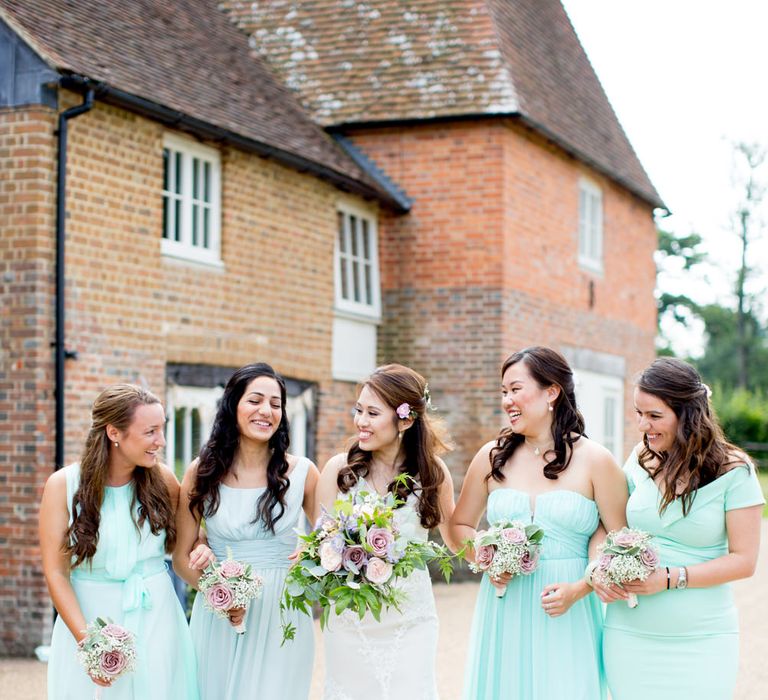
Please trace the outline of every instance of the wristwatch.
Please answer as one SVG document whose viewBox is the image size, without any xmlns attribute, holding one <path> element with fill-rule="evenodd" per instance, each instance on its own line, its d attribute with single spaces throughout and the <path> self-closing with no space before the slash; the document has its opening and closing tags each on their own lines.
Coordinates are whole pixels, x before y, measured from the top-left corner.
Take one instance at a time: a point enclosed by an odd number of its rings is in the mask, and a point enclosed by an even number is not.
<svg viewBox="0 0 768 700">
<path fill-rule="evenodd" d="M 680 590 L 686 589 L 688 584 L 687 575 L 687 571 L 686 567 L 679 567 L 679 573 L 678 580 L 676 586 L 677 589 Z"/>
</svg>

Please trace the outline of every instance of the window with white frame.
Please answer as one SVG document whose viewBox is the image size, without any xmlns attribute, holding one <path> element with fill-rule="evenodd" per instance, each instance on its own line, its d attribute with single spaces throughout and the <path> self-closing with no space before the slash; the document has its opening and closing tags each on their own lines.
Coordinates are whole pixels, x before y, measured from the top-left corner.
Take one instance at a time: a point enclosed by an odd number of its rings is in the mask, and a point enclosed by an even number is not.
<svg viewBox="0 0 768 700">
<path fill-rule="evenodd" d="M 332 369 L 334 379 L 348 381 L 359 381 L 376 368 L 377 332 L 381 309 L 377 241 L 376 212 L 345 201 L 339 204 L 337 212 L 337 232 L 335 250 L 335 312 L 333 328 Z"/>
<path fill-rule="evenodd" d="M 607 448 L 621 464 L 623 458 L 623 404 L 624 386 L 622 377 L 595 371 L 575 369 L 574 373 L 577 404 L 585 420 L 587 435 Z"/>
<path fill-rule="evenodd" d="M 601 189 L 593 183 L 582 179 L 579 185 L 579 217 L 578 240 L 578 255 L 579 265 L 595 271 L 602 271 L 603 263 L 603 205 Z"/>
<path fill-rule="evenodd" d="M 162 250 L 164 254 L 199 262 L 220 265 L 220 234 L 221 168 L 219 151 L 204 145 L 167 133 L 164 138 L 163 159 L 163 213 Z"/>
<path fill-rule="evenodd" d="M 352 208 L 340 207 L 337 213 L 337 230 L 335 270 L 336 309 L 362 315 L 379 317 L 380 312 L 380 299 L 376 225 L 375 219 L 369 213 Z"/>
</svg>

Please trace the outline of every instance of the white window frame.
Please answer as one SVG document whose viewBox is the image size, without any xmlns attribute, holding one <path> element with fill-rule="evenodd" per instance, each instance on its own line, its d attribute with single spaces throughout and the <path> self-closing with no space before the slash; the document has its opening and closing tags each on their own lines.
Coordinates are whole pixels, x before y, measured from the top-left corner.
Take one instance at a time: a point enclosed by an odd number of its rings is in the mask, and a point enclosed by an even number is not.
<svg viewBox="0 0 768 700">
<path fill-rule="evenodd" d="M 198 456 L 192 453 L 191 438 L 191 415 L 193 410 L 197 408 L 200 418 L 200 434 L 201 446 L 207 441 L 215 418 L 218 402 L 223 394 L 223 387 L 217 387 L 207 388 L 178 385 L 173 385 L 168 388 L 166 395 L 166 413 L 167 417 L 166 442 L 166 460 L 170 469 L 175 470 L 175 463 L 177 456 L 175 452 L 175 415 L 177 410 L 182 408 L 185 412 L 184 427 L 184 454 L 180 455 L 184 470 L 188 469 L 190 462 Z"/>
<path fill-rule="evenodd" d="M 591 271 L 601 273 L 603 269 L 603 240 L 604 236 L 603 217 L 603 196 L 601 188 L 593 182 L 582 178 L 579 182 L 578 215 L 578 261 L 581 266 Z"/>
<path fill-rule="evenodd" d="M 162 193 L 163 199 L 179 200 L 181 204 L 180 211 L 181 220 L 179 228 L 180 240 L 175 240 L 165 237 L 166 232 L 161 230 L 161 248 L 163 255 L 222 268 L 221 251 L 221 157 L 218 150 L 170 133 L 165 133 L 163 141 L 163 150 L 168 149 L 171 154 L 177 153 L 181 154 L 181 195 L 163 189 Z M 193 198 L 193 159 L 210 165 L 210 202 L 206 203 L 201 197 Z M 209 212 L 209 238 L 207 246 L 196 244 L 193 240 L 193 215 L 195 204 L 200 212 L 207 208 Z M 175 217 L 174 208 L 169 207 L 169 222 Z M 175 157 L 168 160 L 173 163 L 175 169 Z"/>
<path fill-rule="evenodd" d="M 335 311 L 353 317 L 370 319 L 376 322 L 381 320 L 381 296 L 378 251 L 378 235 L 376 213 L 347 202 L 337 203 L 337 223 L 334 236 L 334 265 Z M 341 268 L 344 264 L 347 274 L 347 278 L 353 285 L 354 262 L 358 262 L 357 281 L 360 289 L 365 290 L 364 265 L 370 266 L 371 303 L 360 302 L 343 296 Z M 358 255 L 352 255 L 352 236 L 356 234 L 351 229 L 350 220 L 353 216 L 358 223 L 364 221 L 368 228 L 368 239 L 369 255 L 366 259 L 362 253 L 362 230 L 360 224 L 356 226 Z M 343 220 L 343 229 L 347 251 L 342 253 L 339 240 L 340 236 L 338 222 L 340 216 Z"/>
<path fill-rule="evenodd" d="M 592 439 L 602 444 L 611 451 L 618 462 L 623 463 L 624 415 L 624 381 L 622 377 L 592 370 L 574 369 L 575 390 L 578 405 L 585 418 L 587 435 Z M 609 423 L 606 419 L 606 411 L 610 401 L 613 411 Z M 612 434 L 607 434 L 609 427 L 613 429 Z"/>
</svg>

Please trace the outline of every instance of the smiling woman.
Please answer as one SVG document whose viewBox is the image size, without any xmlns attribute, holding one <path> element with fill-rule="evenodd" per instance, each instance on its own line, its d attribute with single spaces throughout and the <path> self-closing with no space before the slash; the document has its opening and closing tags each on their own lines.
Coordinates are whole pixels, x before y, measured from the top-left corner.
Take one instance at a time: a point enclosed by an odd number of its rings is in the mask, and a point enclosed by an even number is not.
<svg viewBox="0 0 768 700">
<path fill-rule="evenodd" d="M 59 614 L 54 627 L 48 670 L 48 698 L 66 700 L 93 696 L 96 685 L 111 685 L 101 680 L 91 678 L 75 666 L 75 647 L 85 636 L 85 626 L 99 617 L 108 617 L 136 634 L 139 663 L 136 672 L 114 681 L 108 695 L 119 700 L 149 699 L 194 700 L 198 697 L 193 649 L 187 625 L 167 572 L 163 554 L 172 548 L 176 534 L 174 515 L 180 487 L 173 474 L 158 461 L 158 454 L 165 444 L 163 429 L 166 416 L 158 399 L 148 391 L 133 385 L 114 385 L 104 390 L 94 401 L 91 426 L 80 462 L 53 474 L 46 484 L 40 509 L 40 539 L 43 569 L 53 602 Z M 147 630 L 152 630 L 150 652 Z"/>
</svg>

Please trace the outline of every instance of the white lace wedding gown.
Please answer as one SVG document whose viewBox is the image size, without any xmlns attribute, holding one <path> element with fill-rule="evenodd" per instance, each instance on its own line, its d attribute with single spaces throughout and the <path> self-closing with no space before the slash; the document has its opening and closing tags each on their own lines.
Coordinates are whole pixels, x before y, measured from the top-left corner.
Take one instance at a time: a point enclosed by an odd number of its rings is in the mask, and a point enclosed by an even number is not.
<svg viewBox="0 0 768 700">
<path fill-rule="evenodd" d="M 357 613 L 348 610 L 337 616 L 332 613 L 324 633 L 326 668 L 324 700 L 438 700 L 438 695 L 435 676 L 435 667 L 438 633 L 438 621 L 429 573 L 425 570 L 417 570 L 396 584 L 408 596 L 401 606 L 402 613 L 393 608 L 383 612 L 378 623 L 369 612 L 361 621 Z M 429 532 L 422 527 L 416 509 L 417 497 L 411 493 L 405 505 L 396 510 L 395 519 L 400 530 L 411 540 L 426 540 Z M 367 488 L 361 479 L 361 487 Z"/>
</svg>

